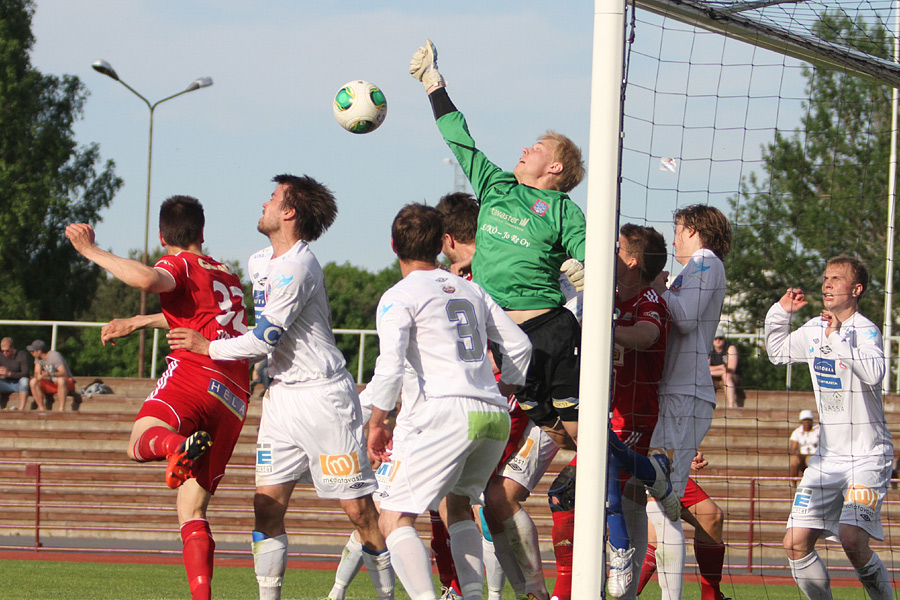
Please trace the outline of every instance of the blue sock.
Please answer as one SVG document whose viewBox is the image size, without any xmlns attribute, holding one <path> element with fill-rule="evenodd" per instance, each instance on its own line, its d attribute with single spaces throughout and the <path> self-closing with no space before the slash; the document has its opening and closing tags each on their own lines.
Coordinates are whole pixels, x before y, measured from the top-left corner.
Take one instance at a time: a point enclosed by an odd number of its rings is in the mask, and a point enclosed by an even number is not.
<svg viewBox="0 0 900 600">
<path fill-rule="evenodd" d="M 656 479 L 656 472 L 649 458 L 643 456 L 628 448 L 611 429 L 609 432 L 609 452 L 620 463 L 621 467 L 640 480 L 647 486 L 652 486 Z"/>
<path fill-rule="evenodd" d="M 618 475 L 622 469 L 620 463 L 614 456 L 610 455 L 608 463 L 607 494 L 607 516 L 608 540 L 612 548 L 626 550 L 630 547 L 630 543 L 622 508 L 621 482 Z"/>
</svg>

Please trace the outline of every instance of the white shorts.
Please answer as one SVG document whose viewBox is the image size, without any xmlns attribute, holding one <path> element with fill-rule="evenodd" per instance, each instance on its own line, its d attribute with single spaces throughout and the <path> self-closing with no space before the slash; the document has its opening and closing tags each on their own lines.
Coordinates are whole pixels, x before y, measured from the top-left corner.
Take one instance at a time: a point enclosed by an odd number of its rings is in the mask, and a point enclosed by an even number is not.
<svg viewBox="0 0 900 600">
<path fill-rule="evenodd" d="M 294 481 L 314 484 L 319 497 L 337 499 L 353 499 L 372 493 L 375 489 L 375 478 L 368 460 L 363 439 L 363 425 L 356 387 L 351 376 L 346 373 L 317 385 L 288 385 L 277 381 L 270 387 L 268 397 L 263 400 L 263 411 L 258 434 L 256 469 L 256 486 L 276 485 Z"/>
<path fill-rule="evenodd" d="M 425 399 L 415 407 L 415 414 L 407 414 L 406 426 L 395 431 L 391 461 L 378 468 L 382 478 L 379 494 L 380 509 L 417 515 L 427 510 L 437 510 L 441 500 L 449 493 L 468 497 L 472 503 L 477 503 L 501 456 L 509 436 L 510 424 L 508 409 L 471 398 L 444 398 Z"/>
<path fill-rule="evenodd" d="M 559 448 L 553 441 L 540 427 L 529 421 L 523 435 L 522 442 L 516 453 L 509 458 L 500 475 L 518 483 L 530 493 L 541 479 L 556 455 Z"/>
<path fill-rule="evenodd" d="M 664 449 L 671 452 L 672 462 L 672 485 L 679 498 L 683 497 L 690 471 L 690 466 L 703 439 L 710 428 L 713 416 L 714 406 L 710 402 L 686 395 L 673 394 L 659 396 L 659 417 L 650 442 L 650 449 Z"/>
<path fill-rule="evenodd" d="M 798 527 L 825 531 L 828 538 L 837 540 L 840 525 L 851 525 L 864 529 L 873 539 L 884 540 L 880 509 L 889 485 L 892 469 L 890 457 L 866 457 L 849 461 L 833 461 L 814 455 L 810 459 L 796 492 L 786 528 Z"/>
</svg>

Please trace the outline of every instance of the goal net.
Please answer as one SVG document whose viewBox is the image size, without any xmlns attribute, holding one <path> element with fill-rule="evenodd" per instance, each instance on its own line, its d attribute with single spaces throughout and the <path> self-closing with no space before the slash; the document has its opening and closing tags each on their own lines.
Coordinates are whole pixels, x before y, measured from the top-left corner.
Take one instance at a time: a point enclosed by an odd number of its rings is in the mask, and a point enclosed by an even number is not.
<svg viewBox="0 0 900 600">
<path fill-rule="evenodd" d="M 826 259 L 839 255 L 858 257 L 868 267 L 870 280 L 859 310 L 882 328 L 888 267 L 895 264 L 889 253 L 889 177 L 892 139 L 892 86 L 900 85 L 900 69 L 893 58 L 897 8 L 892 1 L 761 1 L 635 0 L 626 13 L 626 67 L 619 222 L 653 226 L 672 243 L 674 210 L 693 204 L 709 204 L 722 210 L 732 223 L 733 247 L 725 262 L 728 285 L 725 310 L 719 326 L 727 347 L 734 344 L 742 377 L 740 392 L 733 397 L 720 384 L 713 425 L 700 447 L 710 465 L 695 475 L 698 482 L 724 512 L 725 572 L 721 587 L 726 597 L 738 597 L 731 585 L 765 579 L 769 583 L 792 583 L 782 541 L 798 480 L 790 479 L 790 436 L 800 426 L 800 411 L 810 410 L 819 423 L 808 366 L 776 367 L 770 364 L 762 342 L 765 313 L 792 286 L 808 291 L 811 302 L 792 323 L 793 328 L 822 311 L 821 282 Z M 898 493 L 891 487 L 882 506 L 885 541 L 872 540 L 872 546 L 895 577 L 900 569 Z M 841 580 L 860 587 L 839 543 L 822 540 L 816 546 L 837 586 Z M 685 526 L 687 557 L 685 581 L 697 581 L 692 528 Z M 897 397 L 886 394 L 884 405 L 888 428 L 898 432 Z M 682 268 L 671 257 L 667 270 L 676 275 Z"/>
</svg>

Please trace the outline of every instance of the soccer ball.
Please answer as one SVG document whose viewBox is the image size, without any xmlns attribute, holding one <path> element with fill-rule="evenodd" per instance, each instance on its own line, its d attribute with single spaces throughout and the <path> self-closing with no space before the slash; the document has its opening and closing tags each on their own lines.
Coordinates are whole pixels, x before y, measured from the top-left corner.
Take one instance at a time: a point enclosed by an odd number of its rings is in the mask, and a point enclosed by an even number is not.
<svg viewBox="0 0 900 600">
<path fill-rule="evenodd" d="M 333 112 L 338 123 L 348 131 L 359 134 L 372 132 L 379 127 L 386 117 L 387 105 L 383 92 L 375 85 L 366 81 L 358 80 L 349 82 L 340 89 L 335 96 L 333 104 Z"/>
</svg>

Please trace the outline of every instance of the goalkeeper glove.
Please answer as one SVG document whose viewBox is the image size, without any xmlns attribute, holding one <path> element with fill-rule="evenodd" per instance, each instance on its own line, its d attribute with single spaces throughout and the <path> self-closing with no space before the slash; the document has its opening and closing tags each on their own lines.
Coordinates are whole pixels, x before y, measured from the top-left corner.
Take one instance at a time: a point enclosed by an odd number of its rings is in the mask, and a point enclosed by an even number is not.
<svg viewBox="0 0 900 600">
<path fill-rule="evenodd" d="M 577 292 L 583 291 L 584 286 L 584 267 L 583 263 L 573 258 L 569 258 L 561 265 L 560 269 L 567 277 Z"/>
<path fill-rule="evenodd" d="M 414 54 L 410 62 L 410 74 L 417 80 L 423 83 L 424 87 L 428 91 L 435 87 L 445 87 L 445 80 L 439 72 L 437 65 L 437 51 L 431 40 L 427 38 L 425 46 L 419 48 Z"/>
</svg>

